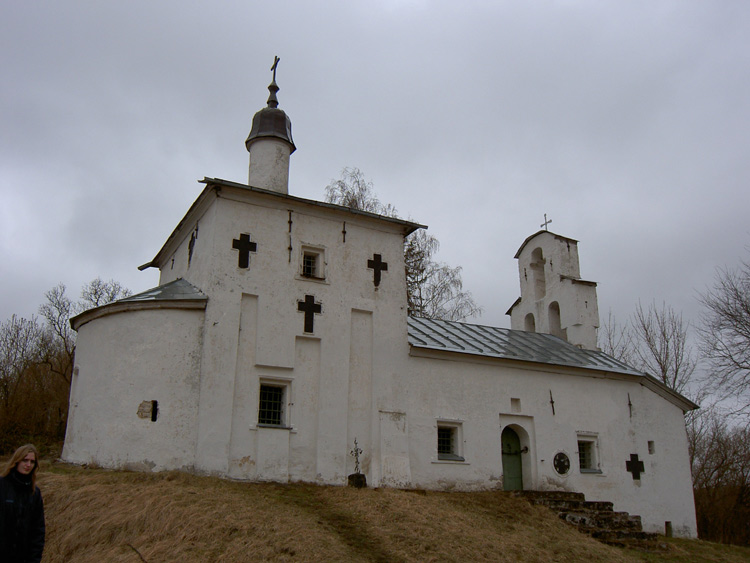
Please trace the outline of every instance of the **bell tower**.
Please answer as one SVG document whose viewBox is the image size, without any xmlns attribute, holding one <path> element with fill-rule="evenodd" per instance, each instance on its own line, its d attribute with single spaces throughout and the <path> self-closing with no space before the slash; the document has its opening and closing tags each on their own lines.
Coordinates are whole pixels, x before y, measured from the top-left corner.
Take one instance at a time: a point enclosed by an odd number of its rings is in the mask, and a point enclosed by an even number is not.
<svg viewBox="0 0 750 563">
<path fill-rule="evenodd" d="M 552 334 L 582 349 L 597 350 L 597 333 L 599 322 L 596 282 L 582 280 L 580 274 L 577 241 L 542 229 L 524 241 L 514 257 L 518 260 L 521 296 L 506 313 L 511 316 L 511 329 Z"/>
<path fill-rule="evenodd" d="M 273 72 L 272 81 L 268 88 L 270 92 L 266 107 L 254 114 L 251 130 L 245 143 L 249 154 L 249 171 L 248 184 L 251 186 L 288 194 L 289 170 L 290 155 L 296 150 L 292 137 L 291 121 L 284 111 L 278 108 L 277 92 L 280 90 L 276 83 L 276 70 L 280 60 L 277 56 L 271 69 Z"/>
</svg>

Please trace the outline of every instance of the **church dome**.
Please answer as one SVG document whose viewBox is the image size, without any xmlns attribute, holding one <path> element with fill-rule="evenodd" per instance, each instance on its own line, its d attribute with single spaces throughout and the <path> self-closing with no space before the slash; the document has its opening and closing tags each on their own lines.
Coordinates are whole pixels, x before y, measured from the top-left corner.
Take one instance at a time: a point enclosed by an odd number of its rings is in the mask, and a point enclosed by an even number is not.
<svg viewBox="0 0 750 563">
<path fill-rule="evenodd" d="M 291 120 L 284 111 L 278 108 L 278 101 L 276 95 L 279 89 L 275 81 L 275 67 L 274 69 L 274 79 L 268 88 L 270 92 L 268 100 L 268 106 L 260 110 L 254 115 L 251 130 L 245 144 L 249 152 L 251 144 L 259 138 L 270 137 L 278 138 L 287 142 L 290 146 L 290 154 L 294 152 L 296 148 L 292 139 L 291 124 Z"/>
<path fill-rule="evenodd" d="M 292 137 L 291 126 L 291 121 L 284 111 L 277 108 L 267 107 L 257 112 L 253 119 L 251 130 L 245 144 L 249 151 L 251 144 L 259 138 L 266 137 L 275 137 L 283 140 L 287 142 L 291 145 L 291 149 L 290 153 L 296 150 Z"/>
</svg>

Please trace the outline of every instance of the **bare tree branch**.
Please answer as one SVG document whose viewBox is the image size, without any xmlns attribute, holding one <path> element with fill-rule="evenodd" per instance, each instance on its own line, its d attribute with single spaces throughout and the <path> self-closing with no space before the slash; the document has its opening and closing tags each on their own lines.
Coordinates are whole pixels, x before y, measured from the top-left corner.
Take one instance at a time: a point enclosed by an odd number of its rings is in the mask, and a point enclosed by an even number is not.
<svg viewBox="0 0 750 563">
<path fill-rule="evenodd" d="M 713 390 L 723 398 L 730 398 L 739 402 L 738 411 L 750 416 L 750 263 L 743 262 L 737 269 L 722 269 L 718 271 L 714 285 L 702 295 L 701 301 L 705 308 L 699 333 L 701 340 L 701 350 L 711 366 L 710 382 Z"/>
<path fill-rule="evenodd" d="M 632 333 L 627 323 L 624 325 L 619 325 L 611 310 L 608 313 L 607 320 L 601 324 L 598 334 L 599 342 L 599 348 L 605 353 L 627 364 L 632 365 L 634 364 L 635 351 Z"/>
<path fill-rule="evenodd" d="M 636 362 L 639 368 L 660 378 L 665 385 L 680 393 L 684 391 L 697 366 L 697 361 L 688 342 L 689 323 L 685 322 L 682 316 L 664 303 L 659 309 L 653 302 L 646 310 L 639 302 L 632 319 L 632 329 L 637 345 L 635 349 Z"/>
</svg>

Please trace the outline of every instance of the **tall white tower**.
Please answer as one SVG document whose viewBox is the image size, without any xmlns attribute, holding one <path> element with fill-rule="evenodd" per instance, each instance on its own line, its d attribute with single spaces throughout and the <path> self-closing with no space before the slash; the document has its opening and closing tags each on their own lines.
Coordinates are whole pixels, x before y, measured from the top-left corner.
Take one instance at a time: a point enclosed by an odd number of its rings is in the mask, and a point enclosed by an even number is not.
<svg viewBox="0 0 750 563">
<path fill-rule="evenodd" d="M 288 194 L 289 170 L 290 155 L 296 150 L 292 137 L 291 121 L 284 111 L 278 108 L 277 93 L 279 89 L 276 83 L 276 68 L 280 59 L 277 56 L 271 69 L 273 73 L 272 81 L 268 88 L 270 92 L 266 107 L 254 114 L 251 130 L 245 144 L 249 153 L 249 171 L 248 184 L 251 186 Z"/>
<path fill-rule="evenodd" d="M 595 282 L 581 280 L 577 241 L 543 230 L 526 239 L 516 253 L 519 269 L 521 296 L 506 313 L 511 316 L 511 329 L 551 334 L 559 337 L 580 348 L 597 350 L 597 332 L 599 325 L 599 316 Z"/>
</svg>

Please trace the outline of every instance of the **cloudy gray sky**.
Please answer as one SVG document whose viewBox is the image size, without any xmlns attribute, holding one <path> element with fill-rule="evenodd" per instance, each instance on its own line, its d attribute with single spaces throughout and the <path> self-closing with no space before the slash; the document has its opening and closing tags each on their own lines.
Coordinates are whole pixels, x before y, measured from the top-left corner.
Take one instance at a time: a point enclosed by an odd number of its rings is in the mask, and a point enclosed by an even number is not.
<svg viewBox="0 0 750 563">
<path fill-rule="evenodd" d="M 401 215 L 428 225 L 441 242 L 440 260 L 462 266 L 465 285 L 485 309 L 480 323 L 509 327 L 505 312 L 519 294 L 515 251 L 549 214 L 552 231 L 579 240 L 582 277 L 598 282 L 600 311 L 627 318 L 636 302 L 666 301 L 692 320 L 700 313 L 695 295 L 714 279 L 715 268 L 748 259 L 750 194 L 750 2 L 712 0 L 455 2 L 419 0 L 296 2 L 137 0 L 122 2 L 38 0 L 5 3 L 0 10 L 1 111 L 0 144 L 0 320 L 35 313 L 45 291 L 62 280 L 76 297 L 81 285 L 97 276 L 117 279 L 137 293 L 159 283 L 156 271 L 138 272 L 136 267 L 152 258 L 200 191 L 203 176 L 246 182 L 248 157 L 244 145 L 253 114 L 265 105 L 273 55 L 281 57 L 278 75 L 280 105 L 292 119 L 297 152 L 291 157 L 290 194 L 322 200 L 325 186 L 346 166 L 357 167 L 372 181 L 381 200 L 395 205 Z"/>
</svg>

